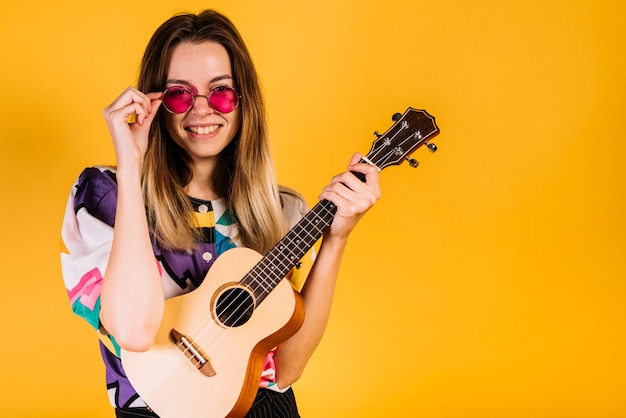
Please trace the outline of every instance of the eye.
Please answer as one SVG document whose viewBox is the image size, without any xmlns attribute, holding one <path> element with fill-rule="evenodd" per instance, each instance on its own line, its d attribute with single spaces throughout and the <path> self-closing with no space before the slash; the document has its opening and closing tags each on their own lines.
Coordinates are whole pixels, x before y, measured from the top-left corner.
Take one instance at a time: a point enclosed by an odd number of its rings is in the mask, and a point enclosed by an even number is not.
<svg viewBox="0 0 626 418">
<path fill-rule="evenodd" d="M 174 86 L 169 88 L 168 87 L 167 92 L 168 94 L 173 96 L 178 95 L 183 95 L 188 94 L 191 92 L 189 90 L 181 86 Z"/>
<path fill-rule="evenodd" d="M 229 90 L 233 90 L 233 88 L 225 85 L 220 85 L 211 89 L 212 92 L 223 92 Z"/>
</svg>

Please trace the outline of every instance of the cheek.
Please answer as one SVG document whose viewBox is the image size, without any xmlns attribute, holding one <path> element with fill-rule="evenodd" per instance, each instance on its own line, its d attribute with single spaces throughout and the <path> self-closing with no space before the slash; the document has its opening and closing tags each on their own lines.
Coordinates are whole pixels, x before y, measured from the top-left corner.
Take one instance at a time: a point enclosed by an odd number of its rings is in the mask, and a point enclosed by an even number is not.
<svg viewBox="0 0 626 418">
<path fill-rule="evenodd" d="M 232 116 L 230 122 L 233 128 L 233 135 L 235 135 L 239 133 L 242 127 L 242 120 L 241 113 L 239 108 L 237 108 L 232 114 Z"/>
<path fill-rule="evenodd" d="M 183 119 L 179 115 L 175 115 L 168 112 L 165 112 L 163 116 L 164 125 L 168 133 L 172 138 L 178 142 L 178 135 L 177 130 L 180 125 L 180 119 Z"/>
</svg>

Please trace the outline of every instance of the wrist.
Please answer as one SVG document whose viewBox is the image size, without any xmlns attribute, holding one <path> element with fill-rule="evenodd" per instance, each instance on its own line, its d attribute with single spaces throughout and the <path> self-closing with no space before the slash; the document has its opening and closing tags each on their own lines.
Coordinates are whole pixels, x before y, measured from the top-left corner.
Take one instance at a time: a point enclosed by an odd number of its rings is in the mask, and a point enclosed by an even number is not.
<svg viewBox="0 0 626 418">
<path fill-rule="evenodd" d="M 130 164 L 121 162 L 118 162 L 116 169 L 116 175 L 118 182 L 129 183 L 140 183 L 142 174 L 142 163 L 134 163 Z"/>
<path fill-rule="evenodd" d="M 329 230 L 323 235 L 322 244 L 327 248 L 331 248 L 335 251 L 342 251 L 347 245 L 348 240 L 349 236 L 348 234 L 344 235 L 340 235 L 334 234 Z"/>
</svg>

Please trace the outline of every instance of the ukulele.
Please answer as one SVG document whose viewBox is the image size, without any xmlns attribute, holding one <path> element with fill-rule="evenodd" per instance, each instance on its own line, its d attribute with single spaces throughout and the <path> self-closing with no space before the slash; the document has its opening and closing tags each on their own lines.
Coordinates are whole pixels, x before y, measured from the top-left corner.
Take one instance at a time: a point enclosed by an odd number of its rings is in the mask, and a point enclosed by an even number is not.
<svg viewBox="0 0 626 418">
<path fill-rule="evenodd" d="M 162 322 L 153 346 L 146 352 L 133 352 L 122 350 L 121 360 L 128 378 L 143 400 L 162 418 L 242 417 L 247 413 L 255 398 L 265 357 L 269 351 L 296 333 L 302 324 L 305 313 L 301 297 L 286 277 L 290 271 L 331 225 L 336 209 L 332 202 L 326 200 L 318 202 L 265 256 L 247 248 L 236 248 L 226 251 L 216 260 L 200 286 L 192 292 L 166 300 Z M 375 132 L 376 138 L 371 149 L 362 161 L 376 166 L 380 170 L 391 165 L 398 165 L 406 159 L 413 168 L 419 164 L 407 156 L 424 144 L 433 152 L 438 148 L 428 140 L 440 133 L 434 118 L 425 111 L 408 108 L 404 114 L 394 114 L 394 125 L 381 135 Z"/>
</svg>

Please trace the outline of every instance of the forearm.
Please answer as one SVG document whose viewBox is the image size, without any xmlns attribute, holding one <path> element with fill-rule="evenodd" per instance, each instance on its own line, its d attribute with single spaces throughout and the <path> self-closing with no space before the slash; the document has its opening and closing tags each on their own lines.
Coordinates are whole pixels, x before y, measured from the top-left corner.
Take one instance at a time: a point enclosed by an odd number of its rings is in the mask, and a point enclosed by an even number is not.
<svg viewBox="0 0 626 418">
<path fill-rule="evenodd" d="M 339 271 L 340 264 L 347 242 L 347 238 L 324 238 L 321 246 L 301 293 L 305 307 L 305 318 L 301 328 L 297 333 L 278 347 L 275 356 L 277 375 L 277 383 L 279 387 L 285 387 L 294 382 L 300 377 L 306 364 L 321 340 L 329 318 L 335 286 Z"/>
<path fill-rule="evenodd" d="M 374 204 L 380 198 L 380 193 L 377 169 L 371 165 L 360 163 L 361 154 L 354 154 L 346 172 L 334 177 L 329 186 L 325 187 L 319 197 L 320 200 L 326 199 L 338 206 L 331 226 L 325 233 L 317 258 L 301 292 L 304 300 L 305 310 L 305 318 L 301 329 L 293 336 L 278 347 L 275 356 L 278 387 L 285 387 L 298 379 L 310 357 L 321 340 L 329 317 L 336 282 L 340 265 L 350 233 L 361 218 Z M 365 183 L 355 176 L 354 171 L 365 175 Z"/>
<path fill-rule="evenodd" d="M 118 201 L 111 254 L 103 282 L 101 297 L 101 321 L 105 329 L 114 336 L 121 347 L 133 351 L 142 351 L 150 348 L 161 321 L 164 299 L 162 286 L 158 268 L 152 248 L 141 190 L 140 175 L 118 172 Z"/>
</svg>

